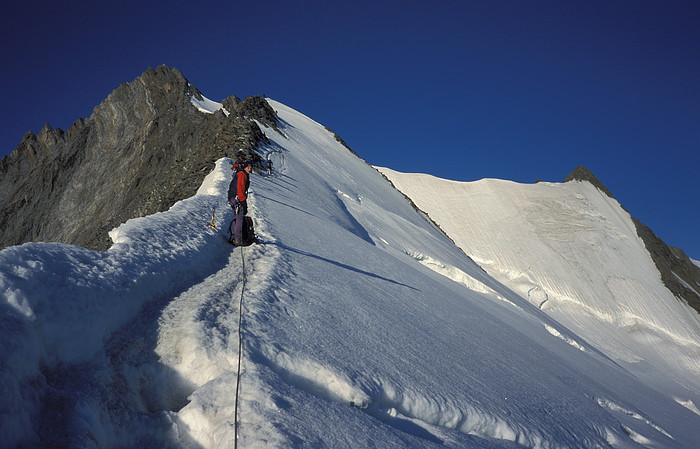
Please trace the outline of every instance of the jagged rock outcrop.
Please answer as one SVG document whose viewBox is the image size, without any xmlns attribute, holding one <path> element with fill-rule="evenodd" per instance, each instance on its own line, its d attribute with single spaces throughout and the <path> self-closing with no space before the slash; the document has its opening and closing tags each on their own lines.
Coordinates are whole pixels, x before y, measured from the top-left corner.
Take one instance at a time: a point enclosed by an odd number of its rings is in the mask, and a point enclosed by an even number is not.
<svg viewBox="0 0 700 449">
<path fill-rule="evenodd" d="M 52 241 L 76 244 L 92 249 L 105 250 L 112 244 L 107 232 L 128 219 L 166 210 L 179 200 L 193 195 L 217 159 L 224 156 L 234 156 L 241 149 L 250 154 L 266 138 L 253 119 L 268 126 L 275 126 L 275 113 L 261 97 L 226 100 L 226 110 L 210 114 L 201 112 L 191 103 L 191 98 L 202 100 L 202 95 L 177 69 L 161 66 L 154 70 L 149 69 L 133 82 L 121 85 L 96 107 L 89 118 L 76 121 L 67 132 L 46 125 L 38 135 L 28 133 L 14 152 L 0 161 L 0 248 L 32 241 Z"/>
<path fill-rule="evenodd" d="M 608 189 L 590 170 L 583 166 L 579 165 L 564 179 L 564 182 L 568 182 L 574 180 L 586 181 L 590 183 L 611 198 L 615 198 L 612 194 Z"/>
<path fill-rule="evenodd" d="M 670 247 L 661 239 L 655 235 L 653 231 L 634 217 L 632 217 L 635 224 L 637 233 L 644 242 L 647 249 L 660 272 L 663 283 L 676 296 L 683 299 L 692 307 L 700 313 L 700 297 L 697 293 L 700 285 L 700 267 L 696 266 L 684 252 L 678 248 Z M 691 288 L 688 286 L 696 286 Z"/>
<path fill-rule="evenodd" d="M 663 283 L 675 296 L 683 300 L 700 313 L 700 296 L 697 292 L 698 288 L 689 286 L 700 286 L 700 267 L 696 266 L 682 250 L 670 247 L 649 228 L 630 214 L 635 226 L 638 235 L 644 243 L 646 248 L 660 273 Z M 578 166 L 565 178 L 564 182 L 576 180 L 589 182 L 610 197 L 615 198 L 612 194 L 598 178 L 594 176 L 592 172 L 583 166 Z"/>
<path fill-rule="evenodd" d="M 275 112 L 266 101 L 262 97 L 258 96 L 247 97 L 242 101 L 234 95 L 225 99 L 222 103 L 223 107 L 229 111 L 237 114 L 241 118 L 251 117 L 260 122 L 265 126 L 273 128 L 277 130 L 277 125 L 278 119 Z"/>
</svg>

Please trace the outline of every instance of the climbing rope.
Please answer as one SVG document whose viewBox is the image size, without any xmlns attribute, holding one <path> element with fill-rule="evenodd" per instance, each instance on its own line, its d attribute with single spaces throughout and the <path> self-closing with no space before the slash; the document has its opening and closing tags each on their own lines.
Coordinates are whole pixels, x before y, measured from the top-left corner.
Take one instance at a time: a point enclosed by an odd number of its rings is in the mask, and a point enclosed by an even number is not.
<svg viewBox="0 0 700 449">
<path fill-rule="evenodd" d="M 237 378 L 235 398 L 234 425 L 235 432 L 234 433 L 234 449 L 237 449 L 239 421 L 238 420 L 238 413 L 239 393 L 241 369 L 242 349 L 242 309 L 243 297 L 245 289 L 245 265 L 243 253 L 243 247 L 241 247 L 242 275 L 242 285 L 239 306 L 238 342 L 238 357 Z"/>
<path fill-rule="evenodd" d="M 239 312 L 238 335 L 238 355 L 237 378 L 235 396 L 234 421 L 234 449 L 237 449 L 238 445 L 238 438 L 239 422 L 238 417 L 240 384 L 242 353 L 242 307 L 246 281 L 245 274 L 245 262 L 243 252 L 243 247 L 241 247 L 242 278 L 241 285 L 241 293 L 239 301 Z M 215 206 L 212 210 L 212 216 L 207 225 L 211 228 L 218 229 L 215 220 Z M 231 226 L 233 219 L 229 225 L 229 242 L 233 237 Z"/>
</svg>

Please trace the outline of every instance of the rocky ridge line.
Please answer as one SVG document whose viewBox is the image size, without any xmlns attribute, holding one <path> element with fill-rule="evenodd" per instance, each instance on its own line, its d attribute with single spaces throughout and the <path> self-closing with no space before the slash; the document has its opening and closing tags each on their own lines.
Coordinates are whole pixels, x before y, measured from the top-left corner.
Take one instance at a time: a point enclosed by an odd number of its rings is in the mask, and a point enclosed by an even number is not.
<svg viewBox="0 0 700 449">
<path fill-rule="evenodd" d="M 644 243 L 646 248 L 659 271 L 663 283 L 676 297 L 684 301 L 694 309 L 700 313 L 700 294 L 688 286 L 700 286 L 700 267 L 696 266 L 684 252 L 678 248 L 670 247 L 661 239 L 655 235 L 652 230 L 630 214 L 635 225 L 637 234 Z M 615 198 L 604 184 L 588 169 L 582 166 L 578 166 L 565 178 L 564 182 L 576 180 L 589 182 L 611 198 Z"/>
<path fill-rule="evenodd" d="M 199 112 L 190 98 L 202 99 L 202 95 L 177 69 L 161 66 L 154 70 L 149 69 L 131 83 L 123 83 L 96 107 L 89 118 L 78 120 L 66 131 L 46 125 L 38 135 L 27 133 L 17 148 L 0 161 L 0 248 L 32 241 L 49 241 L 69 243 L 97 250 L 107 250 L 112 244 L 107 232 L 129 219 L 166 210 L 178 201 L 194 195 L 216 160 L 225 156 L 234 156 L 241 149 L 250 156 L 266 138 L 254 120 L 276 128 L 276 114 L 263 98 L 249 97 L 242 101 L 233 95 L 223 101 L 228 115 L 221 110 L 211 114 Z"/>
</svg>

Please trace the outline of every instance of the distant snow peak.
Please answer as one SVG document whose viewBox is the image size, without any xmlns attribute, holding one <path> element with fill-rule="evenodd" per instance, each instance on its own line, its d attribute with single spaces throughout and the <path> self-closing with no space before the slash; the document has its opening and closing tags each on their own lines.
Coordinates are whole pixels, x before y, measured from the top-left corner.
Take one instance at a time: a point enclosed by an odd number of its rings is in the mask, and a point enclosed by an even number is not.
<svg viewBox="0 0 700 449">
<path fill-rule="evenodd" d="M 212 114 L 219 110 L 223 110 L 224 114 L 228 117 L 230 113 L 224 108 L 222 104 L 211 100 L 203 96 L 201 100 L 197 99 L 194 95 L 190 96 L 190 101 L 200 112 Z"/>
</svg>

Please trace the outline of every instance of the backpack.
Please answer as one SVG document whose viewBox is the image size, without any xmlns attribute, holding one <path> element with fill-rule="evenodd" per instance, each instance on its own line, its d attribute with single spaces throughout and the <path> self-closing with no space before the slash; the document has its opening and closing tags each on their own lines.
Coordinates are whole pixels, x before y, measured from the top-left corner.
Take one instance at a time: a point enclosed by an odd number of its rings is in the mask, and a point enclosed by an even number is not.
<svg viewBox="0 0 700 449">
<path fill-rule="evenodd" d="M 232 170 L 235 172 L 242 170 L 244 159 L 242 158 L 238 158 L 234 163 L 232 167 Z"/>
<path fill-rule="evenodd" d="M 244 216 L 243 219 L 244 220 L 242 230 L 242 246 L 249 246 L 255 243 L 259 243 L 254 231 L 254 227 L 252 218 L 248 216 Z M 236 219 L 235 216 L 229 225 L 229 243 L 233 243 L 234 239 L 233 228 Z"/>
</svg>

